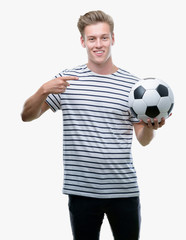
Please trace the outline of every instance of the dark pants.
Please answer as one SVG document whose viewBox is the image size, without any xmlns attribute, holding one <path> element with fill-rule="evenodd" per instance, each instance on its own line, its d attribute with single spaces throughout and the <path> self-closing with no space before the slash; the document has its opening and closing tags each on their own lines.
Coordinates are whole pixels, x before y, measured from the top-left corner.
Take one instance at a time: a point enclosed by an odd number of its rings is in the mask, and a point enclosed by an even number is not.
<svg viewBox="0 0 186 240">
<path fill-rule="evenodd" d="M 141 220 L 140 213 L 140 202 L 138 197 L 125 198 L 105 199 L 101 199 L 69 195 L 69 205 L 70 217 L 72 229 L 74 240 L 98 240 L 99 238 L 101 225 L 103 221 L 104 214 L 106 214 L 112 230 L 113 234 L 115 240 L 139 240 L 140 224 Z"/>
</svg>

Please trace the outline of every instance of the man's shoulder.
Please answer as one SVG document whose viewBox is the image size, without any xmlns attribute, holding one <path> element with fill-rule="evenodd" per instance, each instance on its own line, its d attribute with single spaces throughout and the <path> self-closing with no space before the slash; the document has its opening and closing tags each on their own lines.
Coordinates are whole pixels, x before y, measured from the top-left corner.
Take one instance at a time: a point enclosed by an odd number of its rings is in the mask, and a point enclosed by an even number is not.
<svg viewBox="0 0 186 240">
<path fill-rule="evenodd" d="M 134 74 L 130 72 L 125 70 L 126 69 L 120 68 L 118 69 L 118 73 L 122 76 L 126 78 L 131 78 L 137 81 L 138 81 L 141 79 L 138 77 Z"/>
<path fill-rule="evenodd" d="M 136 83 L 141 80 L 141 79 L 134 74 L 130 73 L 132 72 L 126 71 L 126 70 L 122 68 L 118 68 L 118 70 L 116 74 L 114 74 L 115 78 L 122 82 L 123 82 L 124 86 L 126 84 L 131 87 Z"/>
</svg>

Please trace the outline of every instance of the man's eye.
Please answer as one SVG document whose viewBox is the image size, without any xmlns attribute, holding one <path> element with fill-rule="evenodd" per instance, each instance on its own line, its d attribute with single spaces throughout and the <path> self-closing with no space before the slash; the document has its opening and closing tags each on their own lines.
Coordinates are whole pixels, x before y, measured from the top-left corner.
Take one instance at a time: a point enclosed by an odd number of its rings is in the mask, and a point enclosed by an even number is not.
<svg viewBox="0 0 186 240">
<path fill-rule="evenodd" d="M 103 40 L 108 40 L 108 37 L 103 37 Z"/>
</svg>

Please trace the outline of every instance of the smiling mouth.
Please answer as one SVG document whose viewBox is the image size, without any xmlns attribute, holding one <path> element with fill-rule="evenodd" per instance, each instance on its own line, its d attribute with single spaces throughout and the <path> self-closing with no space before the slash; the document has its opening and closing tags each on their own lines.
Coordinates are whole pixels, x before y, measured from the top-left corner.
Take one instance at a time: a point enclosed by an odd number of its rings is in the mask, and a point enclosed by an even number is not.
<svg viewBox="0 0 186 240">
<path fill-rule="evenodd" d="M 101 50 L 97 51 L 94 51 L 94 53 L 98 56 L 100 56 L 105 52 Z"/>
</svg>

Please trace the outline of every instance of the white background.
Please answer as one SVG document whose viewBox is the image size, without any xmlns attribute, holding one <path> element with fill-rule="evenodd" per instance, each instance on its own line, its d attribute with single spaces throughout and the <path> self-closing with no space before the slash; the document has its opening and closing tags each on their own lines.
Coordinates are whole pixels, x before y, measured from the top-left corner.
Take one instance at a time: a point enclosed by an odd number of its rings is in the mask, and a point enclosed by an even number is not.
<svg viewBox="0 0 186 240">
<path fill-rule="evenodd" d="M 127 70 L 140 77 L 157 77 L 167 82 L 173 90 L 175 97 L 175 105 L 172 117 L 168 119 L 165 126 L 156 132 L 156 137 L 150 145 L 144 148 L 134 138 L 133 149 L 134 161 L 138 176 L 141 193 L 142 215 L 141 240 L 186 239 L 185 228 L 186 201 L 185 186 L 186 179 L 185 174 L 185 87 L 186 75 L 185 71 L 186 51 L 185 45 L 186 41 L 185 27 L 186 19 L 184 1 L 178 0 L 128 0 L 120 1 L 96 0 L 92 1 L 82 0 L 75 1 L 49 0 L 15 1 L 9 0 L 1 2 L 0 11 L 1 35 L 0 41 L 1 75 L 1 92 L 0 96 L 1 106 L 1 120 L 0 131 L 1 135 L 0 168 L 0 239 L 5 240 L 17 239 L 22 240 L 49 240 L 72 239 L 68 211 L 68 198 L 61 193 L 63 178 L 62 147 L 62 118 L 60 112 L 54 114 L 50 110 L 37 120 L 29 123 L 22 123 L 20 115 L 24 101 L 31 95 L 45 82 L 51 79 L 59 72 L 64 69 L 86 63 L 87 59 L 86 52 L 81 46 L 79 40 L 80 36 L 76 26 L 79 16 L 90 10 L 103 10 L 114 18 L 116 43 L 113 49 L 113 59 L 116 65 Z M 101 232 L 101 240 L 109 240 L 113 239 L 106 217 Z"/>
</svg>

